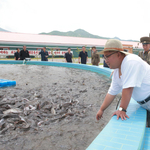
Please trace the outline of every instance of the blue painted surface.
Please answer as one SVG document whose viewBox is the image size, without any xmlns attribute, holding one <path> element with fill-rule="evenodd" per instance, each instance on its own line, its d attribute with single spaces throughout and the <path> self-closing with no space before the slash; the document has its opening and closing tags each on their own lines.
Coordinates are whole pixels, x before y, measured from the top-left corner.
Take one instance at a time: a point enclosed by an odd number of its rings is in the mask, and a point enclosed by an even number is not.
<svg viewBox="0 0 150 150">
<path fill-rule="evenodd" d="M 86 150 L 142 150 L 144 146 L 144 150 L 149 149 L 150 143 L 149 141 L 150 137 L 150 130 L 146 128 L 146 110 L 144 109 L 132 99 L 131 99 L 130 103 L 127 109 L 127 114 L 130 118 L 126 120 L 122 121 L 121 119 L 117 120 L 115 115 L 112 118 L 106 126 L 89 146 Z M 103 74 L 108 77 L 110 76 L 111 72 L 112 71 L 108 68 L 102 68 L 95 66 L 91 66 L 79 64 L 52 62 L 29 61 L 25 63 L 28 65 L 42 65 L 53 66 L 62 67 L 75 68 L 85 70 L 87 70 L 98 73 Z M 20 61 L 0 61 L 0 64 L 21 64 L 24 62 Z M 145 133 L 146 131 L 146 137 L 144 141 Z"/>
<path fill-rule="evenodd" d="M 2 88 L 12 86 L 16 86 L 16 81 L 4 79 L 0 79 L 0 88 Z"/>
<path fill-rule="evenodd" d="M 144 145 L 144 149 L 142 150 L 150 150 L 150 128 L 146 128 L 145 134 Z"/>
<path fill-rule="evenodd" d="M 121 119 L 117 120 L 116 117 L 117 116 L 113 116 L 111 120 L 109 122 L 105 127 L 95 139 L 87 149 L 88 150 L 102 150 L 97 146 L 97 148 L 93 148 L 94 145 L 96 145 L 104 146 L 103 150 L 110 150 L 114 149 L 119 150 L 140 150 L 143 146 L 143 140 L 145 131 L 146 121 L 146 110 L 144 109 L 132 99 L 131 99 L 130 103 L 127 109 L 127 114 L 130 118 L 126 120 L 122 121 Z"/>
</svg>

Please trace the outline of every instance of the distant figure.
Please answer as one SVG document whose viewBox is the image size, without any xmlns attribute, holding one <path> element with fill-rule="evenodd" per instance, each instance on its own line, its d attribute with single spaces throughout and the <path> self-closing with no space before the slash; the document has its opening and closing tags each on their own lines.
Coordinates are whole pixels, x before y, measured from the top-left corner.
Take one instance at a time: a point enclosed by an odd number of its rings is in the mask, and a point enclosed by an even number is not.
<svg viewBox="0 0 150 150">
<path fill-rule="evenodd" d="M 19 48 L 15 49 L 17 50 L 14 54 L 15 61 L 16 60 L 20 60 L 20 49 Z"/>
<path fill-rule="evenodd" d="M 150 37 L 144 37 L 140 38 L 140 40 L 141 44 L 142 43 L 144 51 L 140 51 L 138 55 L 140 57 L 150 65 Z"/>
<path fill-rule="evenodd" d="M 103 64 L 103 68 L 104 67 L 110 68 L 109 67 L 106 63 L 104 58 Z M 101 56 L 104 57 L 104 55 Z"/>
<path fill-rule="evenodd" d="M 26 58 L 30 58 L 30 56 L 28 50 L 27 51 L 25 44 L 23 47 L 23 50 L 20 51 L 20 60 L 24 60 Z"/>
<path fill-rule="evenodd" d="M 49 57 L 48 52 L 47 50 L 46 52 L 46 47 L 43 47 L 43 51 L 42 49 L 40 53 L 39 51 L 39 55 L 41 55 L 41 61 L 48 61 L 48 55 Z"/>
<path fill-rule="evenodd" d="M 68 52 L 64 54 L 66 55 L 64 57 L 66 62 L 72 63 L 72 57 L 71 48 L 68 48 Z"/>
<path fill-rule="evenodd" d="M 98 66 L 100 61 L 100 56 L 101 55 L 97 54 L 97 52 L 95 45 L 93 48 L 92 46 L 92 55 L 91 59 L 92 65 L 94 65 Z"/>
<path fill-rule="evenodd" d="M 78 61 L 79 64 L 80 62 L 80 58 L 81 60 L 81 64 L 86 64 L 88 60 L 88 53 L 85 51 L 86 49 L 84 45 L 82 48 L 82 50 L 79 54 Z"/>
</svg>

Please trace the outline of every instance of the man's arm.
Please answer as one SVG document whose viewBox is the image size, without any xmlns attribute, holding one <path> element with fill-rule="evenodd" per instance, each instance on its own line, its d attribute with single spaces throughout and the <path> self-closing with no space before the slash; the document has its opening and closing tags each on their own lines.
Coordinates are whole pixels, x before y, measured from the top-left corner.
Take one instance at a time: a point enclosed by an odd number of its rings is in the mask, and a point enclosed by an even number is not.
<svg viewBox="0 0 150 150">
<path fill-rule="evenodd" d="M 20 51 L 20 60 L 22 60 L 22 51 Z"/>
<path fill-rule="evenodd" d="M 107 93 L 105 98 L 101 106 L 99 111 L 98 112 L 96 116 L 96 119 L 99 120 L 101 119 L 104 111 L 111 103 L 114 99 L 116 95 L 111 95 L 108 93 Z"/>
<path fill-rule="evenodd" d="M 30 59 L 29 51 L 27 49 L 27 54 Z"/>
<path fill-rule="evenodd" d="M 126 110 L 130 101 L 132 95 L 133 89 L 133 87 L 128 88 L 124 89 L 122 91 L 122 97 L 121 101 L 120 106 L 121 107 Z M 119 116 L 123 121 L 125 119 L 126 121 L 126 117 L 129 118 L 126 114 L 126 112 L 117 110 L 117 111 L 113 113 L 113 115 L 117 115 L 117 119 L 119 119 Z"/>
<path fill-rule="evenodd" d="M 65 57 L 65 62 L 67 62 L 67 57 L 65 52 L 64 59 Z"/>
<path fill-rule="evenodd" d="M 86 64 L 88 61 L 88 52 L 87 55 Z"/>
</svg>

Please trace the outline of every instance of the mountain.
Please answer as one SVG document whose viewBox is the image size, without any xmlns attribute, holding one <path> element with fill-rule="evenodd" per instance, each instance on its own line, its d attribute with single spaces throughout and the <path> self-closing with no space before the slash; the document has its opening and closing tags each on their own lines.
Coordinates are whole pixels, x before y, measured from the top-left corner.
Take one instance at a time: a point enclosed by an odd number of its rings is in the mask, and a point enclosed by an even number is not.
<svg viewBox="0 0 150 150">
<path fill-rule="evenodd" d="M 111 39 L 108 37 L 101 37 L 103 36 L 94 35 L 82 29 L 78 29 L 74 31 L 62 32 L 58 31 L 54 31 L 47 33 L 43 32 L 39 34 L 53 35 L 64 36 L 78 37 L 91 38 L 106 39 Z M 112 39 L 116 39 L 124 41 L 134 41 L 138 42 L 140 41 L 132 40 L 123 40 L 117 37 L 115 37 Z"/>
<path fill-rule="evenodd" d="M 39 34 L 53 35 L 65 36 L 80 37 L 91 38 L 95 38 L 108 39 L 108 38 L 103 37 L 91 34 L 84 30 L 80 29 L 77 29 L 79 30 L 65 32 L 55 31 L 54 31 L 47 33 L 43 33 L 45 32 Z"/>
<path fill-rule="evenodd" d="M 0 28 L 0 31 L 7 32 L 8 32 L 10 31 Z"/>
</svg>

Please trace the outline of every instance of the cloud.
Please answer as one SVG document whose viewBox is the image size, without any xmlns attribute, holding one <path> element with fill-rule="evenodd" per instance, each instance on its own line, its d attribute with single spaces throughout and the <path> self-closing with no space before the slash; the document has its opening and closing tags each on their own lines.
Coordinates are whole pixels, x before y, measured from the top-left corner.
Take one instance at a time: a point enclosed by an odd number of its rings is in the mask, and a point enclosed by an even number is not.
<svg viewBox="0 0 150 150">
<path fill-rule="evenodd" d="M 131 0 L 133 1 L 127 0 L 95 0 L 91 1 L 81 0 L 71 0 L 73 1 L 67 0 L 44 0 L 40 1 L 34 0 L 0 0 L 0 27 L 9 30 L 16 32 L 31 33 L 50 32 L 54 30 L 67 31 L 72 31 L 80 28 L 85 30 L 93 34 L 101 36 L 112 37 L 116 36 L 120 38 L 127 39 L 133 39 L 138 40 L 142 36 L 148 36 L 149 32 L 150 21 L 148 17 L 149 11 L 150 2 L 147 0 L 139 1 L 141 0 Z"/>
</svg>

